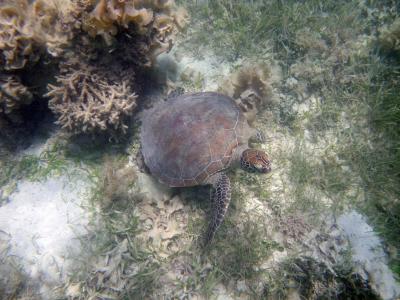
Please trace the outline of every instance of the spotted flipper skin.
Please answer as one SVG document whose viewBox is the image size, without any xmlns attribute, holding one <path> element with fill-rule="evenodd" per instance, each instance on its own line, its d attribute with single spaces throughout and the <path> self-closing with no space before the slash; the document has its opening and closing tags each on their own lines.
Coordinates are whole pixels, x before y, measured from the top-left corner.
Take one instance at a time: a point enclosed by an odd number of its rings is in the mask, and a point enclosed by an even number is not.
<svg viewBox="0 0 400 300">
<path fill-rule="evenodd" d="M 212 211 L 211 218 L 205 237 L 204 244 L 205 246 L 211 242 L 218 228 L 219 228 L 223 221 L 231 199 L 231 189 L 229 177 L 223 173 L 217 174 L 217 176 L 213 184 L 214 188 L 214 192 L 212 194 Z"/>
</svg>

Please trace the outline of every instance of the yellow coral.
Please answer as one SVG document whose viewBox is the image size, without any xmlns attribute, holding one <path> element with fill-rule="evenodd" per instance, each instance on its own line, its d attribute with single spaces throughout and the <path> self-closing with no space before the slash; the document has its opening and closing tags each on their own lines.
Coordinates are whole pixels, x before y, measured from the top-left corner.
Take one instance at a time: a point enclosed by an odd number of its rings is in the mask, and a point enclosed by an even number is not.
<svg viewBox="0 0 400 300">
<path fill-rule="evenodd" d="M 118 1 L 114 0 L 110 1 L 104 0 L 100 0 L 92 12 L 89 13 L 83 24 L 83 29 L 87 31 L 92 37 L 99 35 L 103 37 L 107 44 L 111 44 L 112 40 L 112 36 L 116 35 L 118 31 L 117 25 L 124 27 L 128 27 L 129 23 L 132 22 L 138 26 L 138 30 L 141 34 L 145 31 L 144 27 L 152 21 L 153 17 L 153 11 L 144 8 L 136 9 L 133 3 L 126 3 L 123 1 Z"/>
<path fill-rule="evenodd" d="M 0 2 L 0 53 L 4 61 L 4 69 L 9 70 L 22 69 L 28 61 L 32 62 L 36 62 L 40 55 L 41 50 L 47 50 L 52 56 L 58 56 L 68 44 L 72 37 L 72 32 L 70 28 L 73 22 L 71 18 L 71 12 L 75 7 L 71 1 L 65 1 L 61 7 L 58 0 L 53 0 L 47 1 L 41 0 L 37 0 L 33 2 L 26 0 L 8 0 Z M 69 3 L 69 6 L 64 3 Z"/>
<path fill-rule="evenodd" d="M 172 41 L 177 31 L 185 26 L 188 18 L 187 12 L 182 8 L 176 8 L 174 1 L 170 0 L 166 1 L 158 0 L 100 0 L 96 2 L 88 0 L 89 3 L 95 4 L 94 8 L 83 17 L 83 28 L 91 37 L 102 36 L 105 41 L 108 45 L 112 44 L 115 36 L 124 28 L 127 30 L 133 24 L 133 32 L 127 31 L 133 35 L 139 35 L 151 37 L 147 42 L 150 43 L 146 46 L 149 50 L 150 56 L 156 56 L 161 53 L 169 50 L 172 45 Z"/>
<path fill-rule="evenodd" d="M 49 107 L 55 114 L 59 116 L 57 123 L 66 129 L 74 133 L 91 133 L 108 132 L 112 134 L 120 131 L 125 133 L 128 126 L 124 123 L 136 106 L 136 100 L 137 96 L 131 91 L 131 87 L 127 81 L 115 82 L 107 78 L 107 71 L 99 69 L 84 63 L 77 64 L 70 66 L 66 74 L 57 76 L 57 81 L 60 85 L 48 85 L 49 92 L 44 96 L 50 97 L 49 103 Z"/>
<path fill-rule="evenodd" d="M 76 21 L 73 17 L 73 13 L 77 8 L 73 1 L 67 0 L 36 0 L 31 6 L 30 16 L 33 21 L 35 39 L 40 45 L 44 45 L 47 52 L 54 56 L 58 56 L 63 53 L 64 48 L 68 46 L 73 37 L 73 33 L 72 29 L 75 21 Z"/>
<path fill-rule="evenodd" d="M 174 19 L 175 22 L 181 31 L 185 26 L 186 26 L 189 20 L 189 16 L 187 10 L 182 7 L 180 7 L 171 13 L 173 14 L 171 14 Z"/>
<path fill-rule="evenodd" d="M 10 70 L 23 68 L 28 60 L 35 61 L 39 58 L 33 48 L 32 41 L 33 32 L 29 33 L 26 28 L 28 27 L 27 22 L 29 23 L 27 14 L 28 10 L 28 4 L 24 1 L 17 1 L 13 3 L 11 1 L 1 4 L 0 9 L 0 50 L 3 57 L 5 69 Z"/>
</svg>

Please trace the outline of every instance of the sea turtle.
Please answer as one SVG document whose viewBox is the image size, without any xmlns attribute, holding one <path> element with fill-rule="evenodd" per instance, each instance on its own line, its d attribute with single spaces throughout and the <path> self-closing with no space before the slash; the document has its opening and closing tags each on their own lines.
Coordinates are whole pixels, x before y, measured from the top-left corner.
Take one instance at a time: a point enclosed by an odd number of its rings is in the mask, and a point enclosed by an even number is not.
<svg viewBox="0 0 400 300">
<path fill-rule="evenodd" d="M 214 92 L 203 92 L 199 93 L 185 94 L 167 100 L 157 104 L 144 115 L 141 132 L 141 153 L 142 161 L 150 174 L 155 177 L 161 182 L 171 187 L 186 187 L 211 184 L 214 188 L 212 195 L 212 214 L 205 238 L 206 244 L 212 240 L 216 231 L 222 222 L 230 201 L 231 195 L 230 181 L 225 172 L 228 168 L 240 166 L 244 170 L 251 172 L 266 173 L 271 170 L 271 164 L 267 154 L 259 150 L 248 148 L 248 142 L 249 138 L 256 135 L 257 131 L 249 126 L 241 110 L 230 97 Z"/>
</svg>

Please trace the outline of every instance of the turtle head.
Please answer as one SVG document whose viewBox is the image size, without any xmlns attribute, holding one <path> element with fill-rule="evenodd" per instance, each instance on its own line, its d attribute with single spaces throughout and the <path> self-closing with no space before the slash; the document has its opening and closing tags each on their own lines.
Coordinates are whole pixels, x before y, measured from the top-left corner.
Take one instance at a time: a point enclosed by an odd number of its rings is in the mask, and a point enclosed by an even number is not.
<svg viewBox="0 0 400 300">
<path fill-rule="evenodd" d="M 241 167 L 243 170 L 254 173 L 254 172 L 261 173 L 267 173 L 271 171 L 271 162 L 268 156 L 265 152 L 259 150 L 253 149 L 247 149 L 242 152 L 242 153 L 240 161 Z"/>
</svg>

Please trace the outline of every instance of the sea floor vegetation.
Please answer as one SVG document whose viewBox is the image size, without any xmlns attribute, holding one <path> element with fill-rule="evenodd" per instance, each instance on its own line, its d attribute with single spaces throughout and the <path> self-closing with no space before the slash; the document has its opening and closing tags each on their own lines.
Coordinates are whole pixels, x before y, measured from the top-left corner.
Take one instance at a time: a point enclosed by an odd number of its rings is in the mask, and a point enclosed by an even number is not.
<svg viewBox="0 0 400 300">
<path fill-rule="evenodd" d="M 175 43 L 169 52 L 159 56 L 150 74 L 140 71 L 135 74 L 135 117 L 123 117 L 124 138 L 110 141 L 97 136 L 71 135 L 45 122 L 36 129 L 29 140 L 30 146 L 8 147 L 0 140 L 0 217 L 0 274 L 0 293 L 6 299 L 397 299 L 400 295 L 400 8 L 398 1 L 321 1 L 278 1 L 178 0 L 177 5 L 186 9 L 170 10 L 168 5 L 155 9 L 159 14 L 158 34 L 173 35 Z M 143 110 L 177 90 L 186 92 L 219 91 L 229 94 L 244 111 L 251 124 L 262 132 L 265 142 L 251 141 L 252 145 L 266 151 L 272 158 L 273 171 L 265 176 L 234 170 L 229 175 L 233 183 L 232 202 L 224 222 L 210 245 L 203 249 L 199 242 L 206 227 L 210 208 L 208 187 L 173 189 L 161 185 L 137 166 L 136 157 L 139 150 L 140 119 Z M 116 19 L 102 24 L 95 14 L 103 12 L 110 18 L 114 16 L 107 11 L 115 1 L 100 1 L 93 11 L 87 0 L 86 26 L 96 25 L 97 31 L 88 31 L 97 38 L 94 50 L 102 54 L 101 45 L 111 53 L 132 38 L 101 30 L 105 25 L 125 31 L 133 29 L 121 26 L 126 19 Z M 168 31 L 172 19 L 176 25 L 188 22 L 186 10 L 191 18 L 182 33 Z M 33 221 L 17 234 L 18 213 Z M 19 202 L 32 210 L 15 207 L 15 216 L 7 214 Z M 41 210 L 40 194 L 44 199 L 41 219 L 32 215 Z M 74 86 L 65 84 L 64 89 L 83 87 L 74 80 Z M 106 74 L 105 60 L 96 69 Z M 114 50 L 102 44 L 119 42 Z M 53 211 L 59 212 L 59 219 L 49 217 Z M 145 26 L 146 18 L 136 21 Z M 162 20 L 164 10 L 170 17 Z M 28 197 L 30 189 L 37 196 Z M 1 85 L 0 92 L 8 91 Z"/>
</svg>

